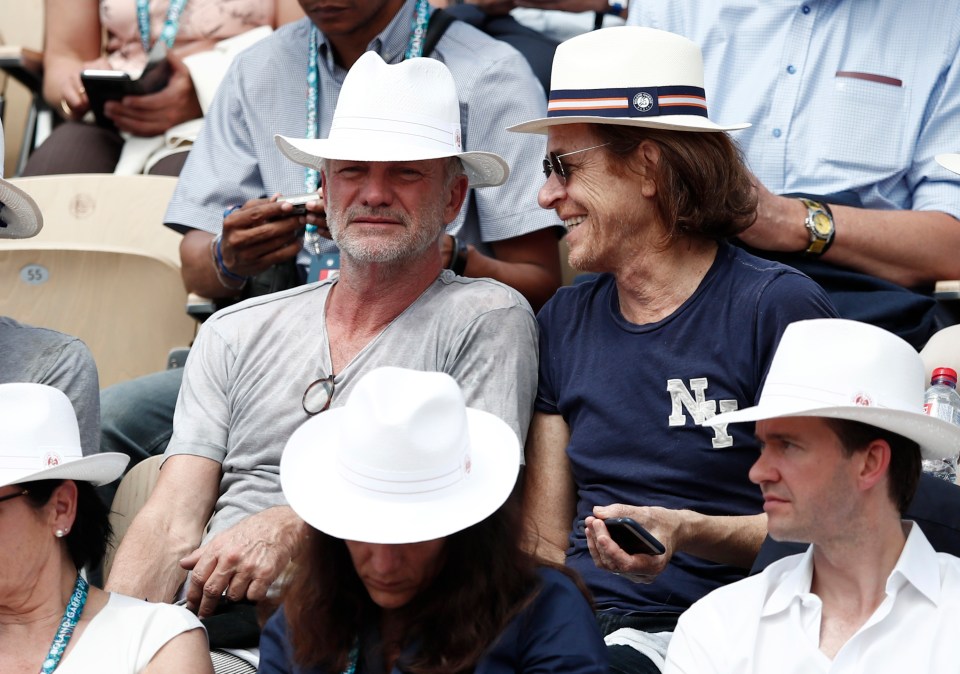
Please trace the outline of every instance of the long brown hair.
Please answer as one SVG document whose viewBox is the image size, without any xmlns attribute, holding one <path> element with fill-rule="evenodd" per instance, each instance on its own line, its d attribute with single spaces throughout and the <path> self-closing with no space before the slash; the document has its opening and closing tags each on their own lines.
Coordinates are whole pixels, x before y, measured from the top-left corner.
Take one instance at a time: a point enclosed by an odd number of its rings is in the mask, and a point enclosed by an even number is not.
<svg viewBox="0 0 960 674">
<path fill-rule="evenodd" d="M 592 126 L 600 141 L 610 144 L 606 147 L 612 170 L 620 172 L 652 170 L 657 189 L 655 200 L 658 212 L 671 240 L 686 236 L 718 240 L 734 236 L 749 227 L 756 220 L 757 192 L 738 146 L 723 132 L 684 132 L 615 125 L 597 124 Z M 653 168 L 638 166 L 634 151 L 645 139 L 654 142 L 660 150 L 660 161 Z"/>
<path fill-rule="evenodd" d="M 542 564 L 521 549 L 522 530 L 516 494 L 496 512 L 479 523 L 446 538 L 444 565 L 429 587 L 402 610 L 405 630 L 396 646 L 403 649 L 417 642 L 417 653 L 402 655 L 397 664 L 410 674 L 451 674 L 470 671 L 512 618 L 531 602 L 541 581 L 536 568 Z M 296 663 L 302 667 L 320 667 L 330 672 L 342 672 L 348 667 L 350 652 L 367 623 L 376 619 L 379 608 L 372 602 L 354 568 L 345 542 L 311 528 L 309 538 L 285 592 L 284 607 Z"/>
</svg>

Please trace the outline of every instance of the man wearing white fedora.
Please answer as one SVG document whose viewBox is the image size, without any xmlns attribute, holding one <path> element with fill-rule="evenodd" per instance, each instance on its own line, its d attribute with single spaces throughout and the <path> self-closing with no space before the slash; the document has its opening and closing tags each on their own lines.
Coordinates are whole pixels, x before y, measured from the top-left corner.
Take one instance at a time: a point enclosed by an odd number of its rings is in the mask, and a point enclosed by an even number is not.
<svg viewBox="0 0 960 674">
<path fill-rule="evenodd" d="M 509 173 L 504 160 L 492 153 L 462 151 L 456 88 L 449 70 L 437 60 L 419 58 L 388 66 L 374 53 L 363 54 L 345 80 L 329 138 L 320 140 L 276 138 L 284 154 L 319 171 L 324 181 L 331 232 L 342 253 L 339 278 L 250 300 L 219 312 L 202 326 L 187 362 L 171 440 L 156 489 L 132 525 L 113 566 L 109 587 L 154 600 L 171 601 L 191 568 L 185 591 L 189 606 L 208 616 L 222 598 L 261 600 L 298 548 L 303 524 L 285 504 L 277 474 L 283 445 L 294 429 L 311 416 L 343 404 L 362 373 L 384 364 L 449 373 L 462 387 L 469 403 L 503 418 L 521 439 L 526 435 L 536 383 L 536 334 L 532 310 L 516 291 L 494 280 L 462 278 L 443 268 L 438 240 L 464 203 L 467 188 L 501 184 Z"/>
<path fill-rule="evenodd" d="M 612 672 L 659 672 L 669 634 L 679 614 L 703 595 L 746 574 L 766 533 L 761 498 L 746 476 L 757 446 L 750 428 L 730 431 L 704 425 L 713 414 L 754 404 L 783 329 L 795 320 L 836 315 L 821 288 L 795 270 L 753 257 L 723 241 L 749 225 L 755 216 L 756 194 L 732 139 L 724 132 L 744 125 L 721 126 L 707 116 L 699 49 L 685 38 L 653 29 L 625 27 L 599 30 L 568 40 L 555 52 L 548 117 L 521 124 L 513 130 L 547 134 L 546 182 L 540 193 L 540 206 L 555 210 L 568 229 L 571 266 L 600 274 L 590 281 L 563 289 L 540 311 L 540 375 L 535 414 L 527 444 L 526 508 L 541 535 L 541 552 L 579 571 L 592 591 L 611 652 Z M 629 554 L 612 541 L 603 520 L 626 515 L 648 529 L 667 549 L 663 555 Z"/>
<path fill-rule="evenodd" d="M 957 672 L 955 627 L 960 618 L 960 558 L 935 552 L 917 524 L 900 519 L 918 484 L 921 458 L 942 458 L 956 452 L 960 439 L 960 427 L 922 413 L 925 371 L 922 359 L 907 342 L 875 326 L 839 319 L 796 322 L 785 330 L 757 406 L 716 416 L 710 424 L 754 422 L 763 448 L 749 475 L 763 493 L 770 534 L 775 540 L 811 543 L 806 552 L 777 561 L 760 574 L 718 590 L 698 602 L 682 616 L 669 648 L 667 672 L 782 672 L 787 673 L 889 671 Z M 810 368 L 809 345 L 830 345 L 817 368 Z"/>
<path fill-rule="evenodd" d="M 374 51 L 390 64 L 419 54 L 438 59 L 452 71 L 462 112 L 461 135 L 465 149 L 488 149 L 501 155 L 514 170 L 502 186 L 469 191 L 466 203 L 441 239 L 443 265 L 463 276 L 495 278 L 519 290 L 537 310 L 561 284 L 558 223 L 534 204 L 538 170 L 524 159 L 540 153 L 535 140 L 511 138 L 504 127 L 543 112 L 543 90 L 524 58 L 515 49 L 458 20 L 440 34 L 427 0 L 349 0 L 342 2 L 300 0 L 306 17 L 283 27 L 235 58 L 204 120 L 204 128 L 191 151 L 164 221 L 184 236 L 180 250 L 186 288 L 207 298 L 249 297 L 301 284 L 301 272 L 311 281 L 335 264 L 337 250 L 327 233 L 321 202 L 310 208 L 308 236 L 304 237 L 304 218 L 291 216 L 291 208 L 267 199 L 279 193 L 288 196 L 317 191 L 317 171 L 288 163 L 270 140 L 276 132 L 289 137 L 326 138 L 330 133 L 333 114 L 346 74 L 363 52 Z M 183 369 L 174 368 L 108 387 L 102 394 L 104 451 L 122 451 L 136 457 L 162 452 L 171 436 L 173 411 Z M 152 414 L 140 413 L 148 405 Z"/>
<path fill-rule="evenodd" d="M 100 449 L 100 406 L 98 373 L 91 352 L 81 340 L 50 329 L 28 326 L 8 317 L 0 315 L 0 383 L 41 383 L 60 389 L 67 395 L 74 407 L 80 426 L 82 447 L 85 454 L 97 453 Z M 0 124 L 0 239 L 23 239 L 35 236 L 42 229 L 43 219 L 37 204 L 27 193 L 2 178 L 4 149 L 2 124 Z"/>
</svg>

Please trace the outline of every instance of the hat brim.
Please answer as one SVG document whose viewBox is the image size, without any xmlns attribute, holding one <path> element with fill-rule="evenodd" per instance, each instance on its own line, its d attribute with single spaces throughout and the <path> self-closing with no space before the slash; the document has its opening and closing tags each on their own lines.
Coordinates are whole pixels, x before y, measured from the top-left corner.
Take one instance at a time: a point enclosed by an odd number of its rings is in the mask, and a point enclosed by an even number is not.
<svg viewBox="0 0 960 674">
<path fill-rule="evenodd" d="M 585 116 L 572 116 L 550 117 L 535 119 L 510 127 L 506 130 L 513 132 L 546 134 L 548 129 L 554 126 L 579 123 L 616 125 L 691 132 L 715 132 L 740 130 L 750 127 L 751 123 L 744 123 L 726 126 L 718 125 L 706 118 L 695 116 L 668 115 L 655 118 L 620 118 L 583 115 Z"/>
<path fill-rule="evenodd" d="M 0 179 L 0 202 L 4 206 L 0 212 L 0 220 L 7 224 L 0 226 L 0 239 L 20 239 L 33 237 L 42 229 L 43 221 L 41 212 L 37 204 L 26 192 L 7 181 Z"/>
<path fill-rule="evenodd" d="M 485 152 L 464 152 L 460 153 L 440 151 L 433 147 L 422 147 L 412 143 L 402 144 L 388 142 L 376 143 L 375 133 L 371 132 L 371 142 L 362 143 L 354 141 L 344 142 L 333 139 L 303 139 L 286 137 L 278 134 L 274 136 L 278 148 L 288 159 L 307 167 L 320 171 L 323 159 L 372 162 L 386 162 L 415 161 L 456 157 L 461 160 L 470 187 L 477 188 L 501 186 L 509 177 L 509 167 L 505 160 L 495 153 Z"/>
<path fill-rule="evenodd" d="M 941 459 L 956 456 L 960 450 L 960 427 L 940 419 L 923 414 L 879 407 L 855 406 L 812 407 L 794 399 L 767 400 L 756 406 L 718 415 L 704 422 L 708 427 L 732 423 L 748 422 L 787 417 L 816 417 L 851 420 L 874 426 L 903 436 L 919 443 L 922 459 Z"/>
<path fill-rule="evenodd" d="M 960 154 L 938 154 L 935 158 L 938 163 L 943 167 L 955 173 L 960 174 Z"/>
<path fill-rule="evenodd" d="M 66 479 L 89 482 L 95 486 L 99 486 L 110 483 L 122 475 L 130 459 L 127 455 L 120 453 L 101 453 L 65 461 L 56 466 L 25 474 L 23 470 L 0 469 L 0 486 L 55 479 Z"/>
<path fill-rule="evenodd" d="M 337 458 L 344 408 L 325 411 L 308 421 L 291 436 L 282 455 L 280 469 L 281 485 L 288 503 L 305 522 L 329 535 L 340 539 L 381 544 L 407 544 L 436 539 L 451 535 L 481 521 L 496 511 L 510 495 L 519 473 L 520 451 L 516 434 L 507 424 L 493 414 L 470 408 L 466 410 L 471 449 L 471 469 L 467 478 L 447 487 L 417 494 L 389 494 L 359 487 L 344 477 L 339 468 Z"/>
</svg>

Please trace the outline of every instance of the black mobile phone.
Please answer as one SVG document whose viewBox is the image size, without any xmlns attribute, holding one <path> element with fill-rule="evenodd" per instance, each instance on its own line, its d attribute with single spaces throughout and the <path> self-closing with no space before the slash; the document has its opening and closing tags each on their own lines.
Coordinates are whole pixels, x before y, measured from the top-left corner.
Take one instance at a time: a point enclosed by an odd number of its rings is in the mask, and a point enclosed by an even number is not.
<svg viewBox="0 0 960 674">
<path fill-rule="evenodd" d="M 612 539 L 625 551 L 629 554 L 638 554 L 659 555 L 665 553 L 665 546 L 643 527 L 631 518 L 610 518 L 603 521 Z"/>
<path fill-rule="evenodd" d="M 133 79 L 124 71 L 88 69 L 81 71 L 81 80 L 85 89 L 97 122 L 100 126 L 112 127 L 114 123 L 103 115 L 104 104 L 110 100 L 118 100 L 128 95 L 143 95 L 157 92 L 165 87 L 171 75 L 171 68 L 168 60 L 164 58 L 149 63 L 139 78 Z"/>
</svg>

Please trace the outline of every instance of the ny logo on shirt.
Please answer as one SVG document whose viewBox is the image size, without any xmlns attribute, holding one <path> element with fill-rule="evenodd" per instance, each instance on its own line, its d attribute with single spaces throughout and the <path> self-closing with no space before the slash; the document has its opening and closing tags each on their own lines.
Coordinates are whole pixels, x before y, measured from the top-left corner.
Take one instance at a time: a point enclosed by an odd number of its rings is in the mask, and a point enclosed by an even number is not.
<svg viewBox="0 0 960 674">
<path fill-rule="evenodd" d="M 684 408 L 693 417 L 695 424 L 703 426 L 704 422 L 717 414 L 717 401 L 706 399 L 705 392 L 708 387 L 708 382 L 706 378 L 695 378 L 690 380 L 690 388 L 694 391 L 693 395 L 680 379 L 669 379 L 667 383 L 667 390 L 671 397 L 671 413 L 668 419 L 670 426 L 684 426 L 688 419 L 683 413 Z M 727 432 L 727 424 L 722 424 L 713 428 L 714 434 L 712 441 L 713 448 L 718 449 L 732 446 L 733 438 Z M 738 410 L 738 404 L 736 400 L 719 400 L 720 413 Z"/>
</svg>

